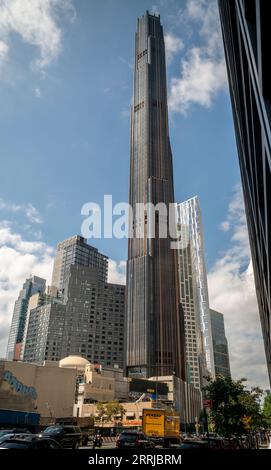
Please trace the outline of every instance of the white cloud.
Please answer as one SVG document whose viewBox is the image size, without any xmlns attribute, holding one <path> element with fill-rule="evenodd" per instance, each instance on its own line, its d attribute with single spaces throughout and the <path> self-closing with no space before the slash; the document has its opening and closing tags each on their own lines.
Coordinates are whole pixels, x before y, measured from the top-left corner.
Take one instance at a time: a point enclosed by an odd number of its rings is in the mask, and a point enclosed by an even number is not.
<svg viewBox="0 0 271 470">
<path fill-rule="evenodd" d="M 220 226 L 221 230 L 225 232 L 229 231 L 230 227 L 230 225 L 228 221 L 225 221 L 221 223 Z"/>
<path fill-rule="evenodd" d="M 75 10 L 71 0 L 0 0 L 0 61 L 5 58 L 12 45 L 12 36 L 15 32 L 24 43 L 36 47 L 39 55 L 34 61 L 34 65 L 41 69 L 48 66 L 58 58 L 62 48 L 62 32 L 58 21 L 60 13 L 65 13 L 72 22 L 75 16 Z"/>
<path fill-rule="evenodd" d="M 222 42 L 217 4 L 216 0 L 188 0 L 183 15 L 187 24 L 191 25 L 191 29 L 196 29 L 199 35 L 200 44 L 190 48 L 181 62 L 181 72 L 179 77 L 173 77 L 170 82 L 169 93 L 169 106 L 171 111 L 186 114 L 189 108 L 193 105 L 199 105 L 208 108 L 210 108 L 218 92 L 226 88 L 227 80 L 225 63 Z"/>
<path fill-rule="evenodd" d="M 36 87 L 34 91 L 36 97 L 39 98 L 41 97 L 41 91 L 39 87 Z"/>
<path fill-rule="evenodd" d="M 264 388 L 268 388 L 268 380 L 261 328 L 256 297 L 253 272 L 250 256 L 250 252 L 244 207 L 241 189 L 239 187 L 235 189 L 234 196 L 229 206 L 227 217 L 225 222 L 228 230 L 231 234 L 231 243 L 229 248 L 217 261 L 208 274 L 210 306 L 224 314 L 226 333 L 228 338 L 232 373 L 234 378 L 246 377 L 249 385 L 259 385 Z"/>
<path fill-rule="evenodd" d="M 165 46 L 166 58 L 168 63 L 170 63 L 173 59 L 174 55 L 183 49 L 184 45 L 182 39 L 178 37 L 171 33 L 166 33 L 164 36 Z"/>
<path fill-rule="evenodd" d="M 30 222 L 40 224 L 42 223 L 42 219 L 37 209 L 30 203 L 26 206 L 25 210 L 26 216 Z"/>
<path fill-rule="evenodd" d="M 126 284 L 126 261 L 120 261 L 118 262 L 114 260 L 110 259 L 109 258 L 108 271 L 108 282 L 111 283 L 122 284 Z"/>
<path fill-rule="evenodd" d="M 0 40 L 0 63 L 6 59 L 8 52 L 8 46 L 4 41 Z"/>
<path fill-rule="evenodd" d="M 200 49 L 195 47 L 191 49 L 189 57 L 182 62 L 181 78 L 172 78 L 170 86 L 169 106 L 171 111 L 184 113 L 184 115 L 192 104 L 198 104 L 205 107 L 210 108 L 213 102 L 215 96 L 225 82 L 225 66 L 224 62 L 217 63 L 208 57 L 204 57 Z"/>
<path fill-rule="evenodd" d="M 27 218 L 31 223 L 41 224 L 43 221 L 41 216 L 37 209 L 31 203 L 25 204 L 20 205 L 8 202 L 1 198 L 0 199 L 0 210 L 6 211 L 8 212 L 15 213 L 22 212 Z"/>
<path fill-rule="evenodd" d="M 49 246 L 43 242 L 29 241 L 24 240 L 21 235 L 13 231 L 10 222 L 0 222 L 0 303 L 1 307 L 0 324 L 0 357 L 5 356 L 7 342 L 10 324 L 12 317 L 14 303 L 26 278 L 33 274 L 37 275 L 46 279 L 50 282 L 53 262 L 54 250 Z"/>
</svg>

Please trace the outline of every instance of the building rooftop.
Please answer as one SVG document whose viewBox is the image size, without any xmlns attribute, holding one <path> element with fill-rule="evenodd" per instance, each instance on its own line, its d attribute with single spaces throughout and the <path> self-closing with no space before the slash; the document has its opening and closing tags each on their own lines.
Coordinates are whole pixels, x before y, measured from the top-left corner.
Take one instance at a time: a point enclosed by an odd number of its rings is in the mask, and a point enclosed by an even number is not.
<svg viewBox="0 0 271 470">
<path fill-rule="evenodd" d="M 66 368 L 82 368 L 84 369 L 86 365 L 89 365 L 90 363 L 88 360 L 78 355 L 70 355 L 64 358 L 59 361 L 59 367 Z"/>
</svg>

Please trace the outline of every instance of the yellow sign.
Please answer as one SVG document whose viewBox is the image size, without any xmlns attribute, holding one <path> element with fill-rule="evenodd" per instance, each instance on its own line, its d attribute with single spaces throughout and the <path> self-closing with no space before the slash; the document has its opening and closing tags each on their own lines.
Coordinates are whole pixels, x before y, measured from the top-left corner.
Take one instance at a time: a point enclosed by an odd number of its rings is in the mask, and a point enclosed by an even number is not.
<svg viewBox="0 0 271 470">
<path fill-rule="evenodd" d="M 143 412 L 143 432 L 148 436 L 154 436 L 163 437 L 164 435 L 164 413 L 162 410 L 144 409 Z"/>
</svg>

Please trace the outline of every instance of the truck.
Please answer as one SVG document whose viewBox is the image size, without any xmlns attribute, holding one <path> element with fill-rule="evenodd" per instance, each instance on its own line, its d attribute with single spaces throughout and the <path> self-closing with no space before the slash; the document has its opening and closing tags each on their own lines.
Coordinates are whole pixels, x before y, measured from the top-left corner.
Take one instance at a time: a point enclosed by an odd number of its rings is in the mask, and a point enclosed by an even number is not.
<svg viewBox="0 0 271 470">
<path fill-rule="evenodd" d="M 164 447 L 168 447 L 172 443 L 180 443 L 180 417 L 172 411 L 165 410 L 161 409 L 143 409 L 142 414 L 142 425 L 143 433 L 148 437 L 158 442 L 160 441 Z"/>
</svg>

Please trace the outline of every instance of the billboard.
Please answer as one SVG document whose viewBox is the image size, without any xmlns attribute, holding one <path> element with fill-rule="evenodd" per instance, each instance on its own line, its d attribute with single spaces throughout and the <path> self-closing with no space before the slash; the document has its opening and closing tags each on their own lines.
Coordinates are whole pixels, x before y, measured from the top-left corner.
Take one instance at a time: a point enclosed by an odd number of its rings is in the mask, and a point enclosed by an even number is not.
<svg viewBox="0 0 271 470">
<path fill-rule="evenodd" d="M 129 392 L 141 393 L 142 394 L 144 393 L 154 395 L 158 395 L 167 397 L 168 391 L 168 385 L 165 383 L 161 382 L 157 382 L 149 380 L 136 378 L 131 378 L 129 381 Z"/>
</svg>

